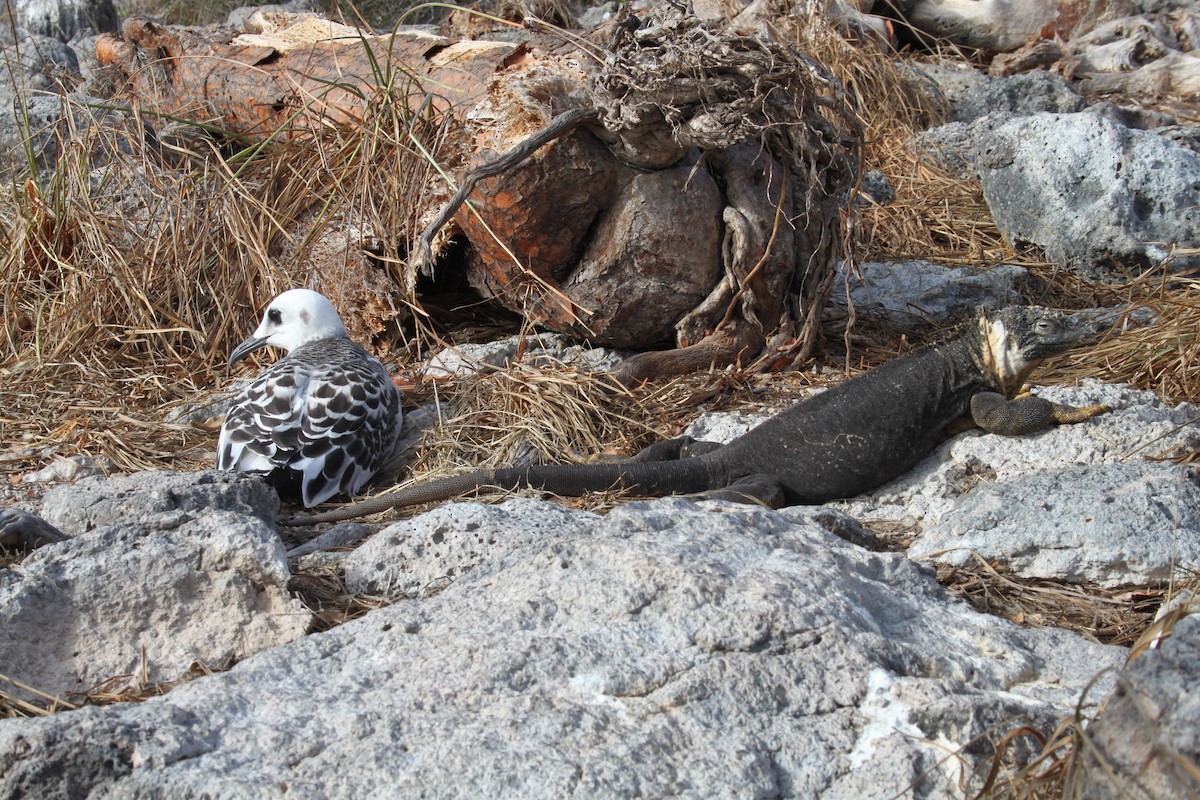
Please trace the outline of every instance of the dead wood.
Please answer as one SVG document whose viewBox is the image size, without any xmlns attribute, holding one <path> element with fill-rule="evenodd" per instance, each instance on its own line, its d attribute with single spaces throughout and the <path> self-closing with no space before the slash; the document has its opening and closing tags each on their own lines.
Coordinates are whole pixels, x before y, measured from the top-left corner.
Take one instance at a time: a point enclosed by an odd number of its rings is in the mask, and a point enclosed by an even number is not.
<svg viewBox="0 0 1200 800">
<path fill-rule="evenodd" d="M 453 206 L 444 203 L 455 187 L 431 187 L 421 196 L 396 200 L 422 204 L 420 214 L 432 222 L 423 243 L 411 242 L 404 287 L 415 286 L 414 273 L 437 262 L 451 240 L 466 241 L 465 276 L 478 291 L 542 326 L 604 345 L 640 349 L 670 344 L 683 349 L 642 355 L 623 377 L 670 374 L 754 355 L 773 331 L 785 334 L 784 362 L 805 360 L 816 343 L 817 323 L 843 243 L 842 212 L 856 179 L 862 135 L 838 82 L 821 64 L 790 46 L 761 36 L 739 36 L 666 5 L 644 21 L 624 21 L 586 36 L 544 31 L 519 42 L 454 41 L 409 30 L 378 37 L 310 16 L 255 36 L 168 28 L 138 18 L 125 23 L 122 37 L 101 37 L 99 60 L 117 73 L 130 99 L 146 112 L 202 122 L 259 141 L 317 135 L 324 127 L 360 124 L 373 103 L 400 102 L 414 114 L 439 114 L 449 127 L 452 146 L 443 151 L 447 173 L 467 175 Z"/>
</svg>

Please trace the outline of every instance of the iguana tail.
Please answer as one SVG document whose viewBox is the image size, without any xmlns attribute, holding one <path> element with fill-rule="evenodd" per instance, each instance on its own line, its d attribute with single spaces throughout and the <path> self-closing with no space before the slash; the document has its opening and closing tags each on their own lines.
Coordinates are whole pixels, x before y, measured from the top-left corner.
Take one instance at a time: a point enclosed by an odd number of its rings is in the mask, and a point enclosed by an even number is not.
<svg viewBox="0 0 1200 800">
<path fill-rule="evenodd" d="M 485 489 L 504 490 L 534 488 L 562 496 L 578 496 L 588 492 L 619 488 L 654 496 L 703 491 L 716 486 L 707 458 L 698 457 L 672 461 L 638 462 L 618 462 L 602 464 L 552 464 L 482 470 L 420 483 L 321 513 L 284 518 L 279 522 L 286 527 L 336 522 L 410 506 L 442 501 Z"/>
</svg>

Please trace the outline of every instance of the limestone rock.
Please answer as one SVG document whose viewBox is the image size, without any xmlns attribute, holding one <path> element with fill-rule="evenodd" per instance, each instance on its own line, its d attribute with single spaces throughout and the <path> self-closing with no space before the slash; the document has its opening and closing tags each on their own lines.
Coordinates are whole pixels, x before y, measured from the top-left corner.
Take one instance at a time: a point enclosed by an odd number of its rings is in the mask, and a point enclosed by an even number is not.
<svg viewBox="0 0 1200 800">
<path fill-rule="evenodd" d="M 950 65 L 928 64 L 920 66 L 920 71 L 932 79 L 951 106 L 948 118 L 949 122 L 969 122 L 987 115 L 998 113 L 1008 116 L 1023 116 L 1039 112 L 1068 113 L 1079 112 L 1086 108 L 1088 102 L 1059 75 L 1044 71 L 1034 71 L 1006 77 L 988 76 L 967 65 Z"/>
<path fill-rule="evenodd" d="M 31 33 L 66 41 L 83 32 L 111 32 L 117 30 L 117 14 L 113 0 L 12 0 L 7 5 L 13 24 Z"/>
<path fill-rule="evenodd" d="M 1194 690 L 1200 677 L 1200 617 L 1193 615 L 1177 623 L 1171 636 L 1159 649 L 1147 650 L 1131 662 L 1118 677 L 1118 684 L 1098 717 L 1087 729 L 1091 745 L 1083 753 L 1081 796 L 1094 800 L 1125 798 L 1164 798 L 1191 797 L 1200 794 L 1200 778 L 1186 766 L 1200 763 L 1200 694 Z M 1109 778 L 1110 771 L 1116 775 L 1116 781 Z"/>
<path fill-rule="evenodd" d="M 609 371 L 618 366 L 624 356 L 603 348 L 592 348 L 580 345 L 566 335 L 541 332 L 533 335 L 520 335 L 486 343 L 464 343 L 447 348 L 432 356 L 424 370 L 428 377 L 459 376 L 467 375 L 486 367 L 504 368 L 520 355 L 526 358 L 547 358 L 575 365 L 579 368 L 598 371 Z"/>
<path fill-rule="evenodd" d="M 0 721 L 0 795 L 210 796 L 483 796 L 890 797 L 912 785 L 922 798 L 958 797 L 957 769 L 945 770 L 945 748 L 965 744 L 990 724 L 1023 719 L 1042 725 L 1069 711 L 1095 671 L 1121 663 L 1125 653 L 1053 629 L 1023 630 L 948 599 L 927 572 L 899 554 L 871 553 L 847 544 L 811 522 L 761 508 L 661 499 L 624 506 L 603 517 L 527 501 L 460 512 L 444 507 L 428 526 L 448 531 L 440 547 L 378 547 L 413 587 L 443 566 L 442 590 L 399 601 L 344 625 L 249 658 L 230 671 L 188 684 L 147 702 L 81 710 L 50 718 Z M 973 745 L 962 754 L 970 770 L 986 757 Z"/>
<path fill-rule="evenodd" d="M 307 630 L 310 614 L 286 592 L 289 572 L 280 539 L 271 526 L 276 500 L 269 489 L 256 480 L 205 481 L 203 473 L 190 493 L 188 476 L 149 473 L 119 480 L 89 479 L 77 487 L 58 487 L 44 514 L 75 538 L 43 546 L 14 567 L 0 571 L 0 673 L 53 695 L 85 690 L 119 676 L 118 685 L 169 682 L 182 678 L 196 661 L 219 668 L 236 659 L 295 639 Z"/>
<path fill-rule="evenodd" d="M 915 558 L 939 552 L 938 561 L 961 565 L 971 563 L 973 552 L 988 560 L 1000 559 L 1020 576 L 1095 583 L 1107 586 L 1165 583 L 1178 574 L 1178 566 L 1200 563 L 1200 481 L 1194 468 L 1135 461 L 1071 466 L 1040 471 L 1000 483 L 984 483 L 961 497 L 939 525 L 925 532 L 909 552 Z"/>
<path fill-rule="evenodd" d="M 1077 271 L 1090 280 L 1126 280 L 1146 267 L 1159 267 L 1178 273 L 1200 266 L 1200 256 L 1174 253 L 1176 249 L 1200 247 L 1200 208 L 1196 203 L 1196 187 L 1200 185 L 1200 157 L 1195 152 L 1153 132 L 1129 129 L 1100 114 L 1037 114 L 1012 119 L 989 115 L 965 127 L 955 122 L 927 133 L 929 139 L 949 152 L 951 165 L 956 155 L 965 158 L 979 175 L 989 209 L 1003 234 L 1016 245 L 1028 242 L 1042 249 L 1052 261 Z"/>
<path fill-rule="evenodd" d="M 710 441 L 724 444 L 740 436 L 770 418 L 770 414 L 751 414 L 724 412 L 708 412 L 701 415 L 687 427 L 683 434 L 699 441 Z"/>
<path fill-rule="evenodd" d="M 1001 265 L 985 270 L 969 267 L 946 267 L 930 262 L 915 260 L 888 263 L 870 262 L 861 264 L 854 273 L 846 274 L 844 266 L 839 268 L 830 302 L 836 308 L 848 308 L 848 301 L 853 303 L 856 314 L 902 329 L 916 330 L 932 322 L 947 324 L 958 321 L 982 308 L 999 308 L 1019 301 L 1017 288 L 1028 279 L 1028 271 L 1016 265 Z"/>
<path fill-rule="evenodd" d="M 516 499 L 498 506 L 458 503 L 444 505 L 418 517 L 389 525 L 347 556 L 344 567 L 347 588 L 351 593 L 402 597 L 433 593 L 477 569 L 487 570 L 505 562 L 499 556 L 528 547 L 534 552 L 544 549 L 564 535 L 582 536 L 599 522 L 599 517 L 528 499 Z"/>
<path fill-rule="evenodd" d="M 278 513 L 279 500 L 274 491 L 261 480 L 243 473 L 212 470 L 196 473 L 184 473 L 149 471 L 111 478 L 91 477 L 70 485 L 51 488 L 43 498 L 42 517 L 69 535 L 76 535 L 102 526 L 128 524 L 143 525 L 151 529 L 170 529 L 218 510 L 253 517 L 272 525 Z"/>
</svg>

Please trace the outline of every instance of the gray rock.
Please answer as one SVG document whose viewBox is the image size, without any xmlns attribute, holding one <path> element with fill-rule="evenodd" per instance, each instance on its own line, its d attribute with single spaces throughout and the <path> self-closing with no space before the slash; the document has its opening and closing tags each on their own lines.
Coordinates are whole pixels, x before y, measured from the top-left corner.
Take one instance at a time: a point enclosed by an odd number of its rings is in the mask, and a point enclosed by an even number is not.
<svg viewBox="0 0 1200 800">
<path fill-rule="evenodd" d="M 894 523 L 909 527 L 918 537 L 908 552 L 914 558 L 930 557 L 947 547 L 969 546 L 989 558 L 1012 565 L 1016 573 L 1044 577 L 1075 577 L 1116 585 L 1162 579 L 1177 564 L 1200 563 L 1200 541 L 1195 520 L 1195 482 L 1187 471 L 1168 463 L 1144 461 L 1145 457 L 1191 450 L 1200 445 L 1200 410 L 1186 403 L 1171 409 L 1151 393 L 1089 380 L 1076 387 L 1044 387 L 1035 393 L 1053 401 L 1075 405 L 1108 404 L 1116 410 L 1081 424 L 1056 427 L 1032 436 L 1010 438 L 977 432 L 961 435 L 947 442 L 908 474 L 864 496 L 832 504 L 861 520 Z M 966 554 L 956 551 L 935 558 L 961 564 Z M 1141 502 L 1142 514 L 1131 514 L 1122 506 Z M 999 503 L 1007 504 L 1002 514 L 997 511 Z"/>
<path fill-rule="evenodd" d="M 700 441 L 709 441 L 724 444 L 745 433 L 770 418 L 770 414 L 756 414 L 721 412 L 705 412 L 690 424 L 682 434 Z"/>
<path fill-rule="evenodd" d="M 1017 288 L 1028 280 L 1028 271 L 1016 265 L 999 265 L 986 270 L 970 267 L 947 267 L 925 261 L 915 260 L 888 263 L 872 262 L 860 264 L 855 272 L 848 274 L 844 265 L 839 267 L 830 301 L 834 307 L 848 308 L 848 299 L 853 303 L 856 314 L 900 329 L 915 330 L 931 323 L 948 324 L 960 320 L 981 308 L 996 308 L 1020 302 Z"/>
<path fill-rule="evenodd" d="M 72 89 L 80 78 L 80 68 L 78 58 L 72 49 L 56 38 L 34 34 L 23 36 L 0 49 L 0 63 L 5 71 L 0 78 L 0 105 L 8 109 L 18 95 L 28 96 L 43 92 L 56 93 Z"/>
<path fill-rule="evenodd" d="M 0 104 L 0 177 L 22 174 L 44 175 L 55 169 L 61 156 L 64 142 L 77 141 L 88 148 L 89 164 L 102 172 L 86 176 L 92 192 L 99 192 L 102 185 L 111 190 L 104 180 L 103 166 L 110 166 L 114 158 L 151 152 L 146 146 L 154 144 L 153 133 L 129 112 L 114 107 L 92 97 L 78 93 L 68 95 L 44 94 L 21 95 L 12 103 Z M 116 198 L 118 206 L 123 198 Z"/>
<path fill-rule="evenodd" d="M 243 478 L 215 483 L 202 473 L 190 487 L 184 475 L 150 473 L 111 480 L 91 479 L 54 490 L 46 515 L 76 536 L 68 541 L 46 545 L 0 575 L 0 673 L 51 695 L 83 691 L 116 677 L 118 685 L 172 682 L 185 676 L 196 661 L 219 669 L 233 660 L 297 639 L 307 630 L 311 615 L 287 593 L 288 569 L 281 542 L 269 522 L 275 512 L 264 496 L 272 493 L 258 481 Z"/>
<path fill-rule="evenodd" d="M 487 343 L 464 343 L 445 349 L 430 358 L 424 371 L 429 377 L 464 376 L 488 367 L 501 368 L 508 366 L 521 353 L 525 359 L 547 358 L 595 371 L 612 371 L 625 357 L 611 350 L 581 346 L 562 334 L 538 333 L 530 335 L 519 335 Z"/>
<path fill-rule="evenodd" d="M 527 499 L 515 499 L 499 506 L 459 503 L 445 505 L 412 519 L 390 525 L 347 556 L 344 564 L 346 585 L 350 593 L 400 597 L 410 597 L 433 593 L 474 570 L 493 568 L 504 564 L 503 555 L 527 548 L 531 555 L 545 549 L 564 536 L 583 536 L 600 522 L 599 516 Z"/>
<path fill-rule="evenodd" d="M 871 205 L 886 205 L 896 200 L 896 190 L 885 175 L 877 170 L 869 170 L 863 174 L 855 201 L 858 206 Z"/>
<path fill-rule="evenodd" d="M 937 553 L 937 561 L 957 565 L 971 564 L 975 553 L 989 561 L 1000 560 L 1020 576 L 1111 585 L 1166 583 L 1176 576 L 1179 565 L 1200 564 L 1200 482 L 1195 468 L 1140 461 L 1079 465 L 1039 471 L 1004 482 L 985 483 L 960 497 L 940 524 L 927 531 L 908 550 L 915 559 Z"/>
<path fill-rule="evenodd" d="M 33 34 L 56 38 L 65 42 L 83 32 L 116 32 L 118 15 L 112 0 L 10 0 L 7 5 L 13 24 Z"/>
<path fill-rule="evenodd" d="M 1159 649 L 1147 650 L 1131 661 L 1118 677 L 1118 684 L 1096 720 L 1086 729 L 1090 745 L 1082 751 L 1080 797 L 1096 800 L 1123 798 L 1173 798 L 1194 797 L 1200 794 L 1200 777 L 1186 766 L 1200 764 L 1200 695 L 1195 688 L 1200 680 L 1200 618 L 1194 615 L 1177 622 L 1171 635 Z"/>
<path fill-rule="evenodd" d="M 1181 146 L 1200 154 L 1200 125 L 1168 125 L 1163 127 L 1155 128 L 1154 132 Z"/>
<path fill-rule="evenodd" d="M 1094 102 L 1087 107 L 1087 113 L 1096 114 L 1107 118 L 1116 124 L 1130 129 L 1149 130 L 1178 144 L 1196 150 L 1194 144 L 1184 132 L 1188 126 L 1179 126 L 1174 118 L 1163 112 L 1129 106 L 1122 106 L 1109 102 Z"/>
<path fill-rule="evenodd" d="M 170 529 L 217 511 L 252 517 L 272 525 L 277 517 L 279 502 L 277 494 L 264 482 L 247 474 L 212 470 L 193 473 L 148 471 L 109 478 L 87 477 L 76 484 L 51 488 L 43 499 L 42 517 L 69 535 L 75 535 L 108 525 L 142 525 L 151 529 Z"/>
<path fill-rule="evenodd" d="M 70 456 L 60 456 L 43 468 L 20 476 L 20 482 L 24 484 L 34 483 L 74 482 L 85 477 L 110 474 L 114 469 L 114 465 L 108 457 L 78 454 Z"/>
<path fill-rule="evenodd" d="M 1023 116 L 1041 112 L 1070 113 L 1082 111 L 1087 107 L 1087 101 L 1059 75 L 1039 70 L 1006 77 L 988 76 L 966 65 L 924 64 L 919 68 L 935 83 L 951 106 L 948 119 L 952 122 L 969 122 L 996 112 L 1004 116 Z"/>
<path fill-rule="evenodd" d="M 1090 280 L 1126 280 L 1146 267 L 1163 267 L 1176 273 L 1200 267 L 1200 255 L 1174 255 L 1175 248 L 1200 248 L 1200 208 L 1195 201 L 1200 187 L 1200 155 L 1157 134 L 1126 128 L 1100 115 L 1086 114 L 1040 114 L 1012 119 L 991 116 L 967 125 L 953 123 L 926 133 L 928 138 L 950 156 L 951 166 L 959 156 L 969 162 L 981 179 L 986 200 L 997 225 L 1014 245 L 1029 243 L 1043 249 L 1051 260 L 1077 271 Z"/>
<path fill-rule="evenodd" d="M 961 797 L 955 778 L 939 769 L 948 748 L 965 744 L 993 722 L 1045 724 L 1069 710 L 1095 671 L 1120 664 L 1125 652 L 1051 629 L 1024 630 L 948 599 L 929 574 L 899 554 L 865 553 L 814 525 L 760 508 L 664 499 L 622 506 L 604 517 L 526 502 L 471 511 L 473 531 L 488 541 L 486 559 L 444 581 L 443 591 L 393 603 L 353 622 L 246 659 L 228 672 L 187 684 L 157 699 L 36 719 L 0 721 L 0 795 L 232 797 L 494 796 L 500 797 L 624 796 L 882 798 L 909 791 L 927 798 Z M 461 568 L 473 559 L 469 535 L 454 546 L 408 550 L 396 560 L 408 575 L 437 574 L 440 557 Z M 968 772 L 987 757 L 973 746 L 961 754 Z M 545 528 L 546 514 L 561 524 L 558 537 Z"/>
</svg>

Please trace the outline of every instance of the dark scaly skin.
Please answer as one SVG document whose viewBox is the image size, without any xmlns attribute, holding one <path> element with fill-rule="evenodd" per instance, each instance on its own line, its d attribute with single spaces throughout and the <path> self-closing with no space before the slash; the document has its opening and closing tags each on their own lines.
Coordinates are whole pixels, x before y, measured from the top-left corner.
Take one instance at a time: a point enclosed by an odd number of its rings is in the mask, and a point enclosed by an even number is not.
<svg viewBox="0 0 1200 800">
<path fill-rule="evenodd" d="M 602 464 L 541 465 L 484 470 L 427 482 L 321 514 L 284 520 L 284 524 L 308 524 L 338 521 L 407 506 L 442 501 L 490 487 L 499 489 L 534 488 L 566 497 L 619 487 L 644 495 L 701 493 L 705 497 L 766 502 L 772 506 L 819 503 L 867 492 L 905 473 L 947 436 L 951 425 L 964 418 L 990 432 L 1005 435 L 1025 435 L 1055 424 L 1080 422 L 1110 410 L 1105 406 L 1075 408 L 1016 393 L 1038 361 L 1076 345 L 1092 332 L 1080 319 L 1034 307 L 1014 307 L 982 314 L 946 342 L 903 356 L 800 402 L 729 443 L 699 455 L 673 460 L 639 460 Z"/>
</svg>

